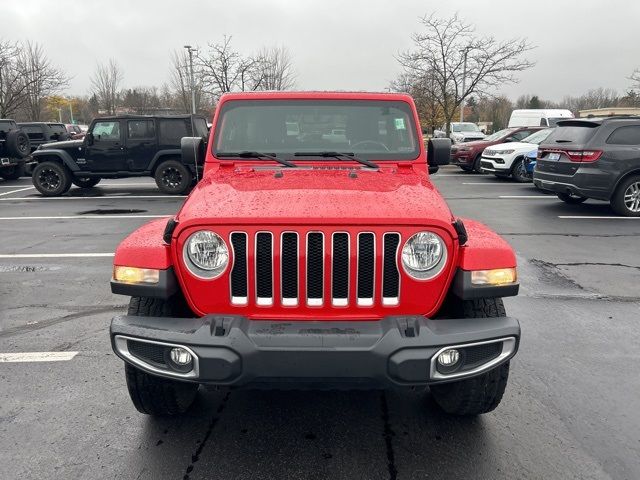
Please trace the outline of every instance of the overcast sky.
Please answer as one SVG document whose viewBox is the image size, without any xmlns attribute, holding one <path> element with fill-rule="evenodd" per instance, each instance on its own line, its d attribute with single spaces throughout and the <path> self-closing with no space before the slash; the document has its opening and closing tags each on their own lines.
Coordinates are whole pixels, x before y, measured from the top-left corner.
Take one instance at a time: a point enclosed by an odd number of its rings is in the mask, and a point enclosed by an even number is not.
<svg viewBox="0 0 640 480">
<path fill-rule="evenodd" d="M 125 72 L 124 86 L 159 85 L 167 81 L 169 52 L 186 44 L 203 47 L 222 38 L 223 34 L 232 35 L 235 49 L 248 54 L 264 45 L 286 45 L 292 53 L 297 73 L 297 89 L 383 90 L 400 70 L 393 55 L 411 46 L 410 34 L 420 28 L 418 17 L 433 12 L 446 17 L 458 12 L 467 20 L 476 24 L 478 34 L 493 34 L 499 39 L 526 36 L 537 48 L 528 55 L 537 65 L 521 75 L 519 84 L 504 87 L 502 92 L 514 99 L 522 93 L 536 94 L 547 99 L 558 100 L 569 94 L 576 95 L 600 86 L 615 88 L 622 92 L 631 85 L 627 78 L 640 64 L 640 0 L 437 0 L 234 0 L 230 1 L 180 0 L 56 0 L 1 0 L 0 37 L 6 40 L 34 40 L 43 44 L 51 59 L 74 77 L 68 93 L 87 94 L 89 87 L 89 78 L 97 62 L 104 62 L 110 57 L 116 58 Z"/>
</svg>

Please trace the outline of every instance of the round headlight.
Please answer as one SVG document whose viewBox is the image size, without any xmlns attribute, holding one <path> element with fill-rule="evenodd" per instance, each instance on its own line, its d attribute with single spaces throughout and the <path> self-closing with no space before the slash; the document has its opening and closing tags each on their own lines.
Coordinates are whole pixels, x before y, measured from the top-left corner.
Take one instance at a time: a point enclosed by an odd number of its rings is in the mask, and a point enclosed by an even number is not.
<svg viewBox="0 0 640 480">
<path fill-rule="evenodd" d="M 412 277 L 418 279 L 427 279 L 435 277 L 442 269 L 446 261 L 446 248 L 443 240 L 437 234 L 430 232 L 420 232 L 415 234 L 407 240 L 402 250 L 402 261 L 405 271 Z"/>
<path fill-rule="evenodd" d="M 222 273 L 226 267 L 229 261 L 229 254 L 228 249 L 224 241 L 218 234 L 206 230 L 202 230 L 191 235 L 187 241 L 184 248 L 184 255 L 185 261 L 191 272 L 198 276 L 208 278 L 212 278 L 216 277 Z"/>
</svg>

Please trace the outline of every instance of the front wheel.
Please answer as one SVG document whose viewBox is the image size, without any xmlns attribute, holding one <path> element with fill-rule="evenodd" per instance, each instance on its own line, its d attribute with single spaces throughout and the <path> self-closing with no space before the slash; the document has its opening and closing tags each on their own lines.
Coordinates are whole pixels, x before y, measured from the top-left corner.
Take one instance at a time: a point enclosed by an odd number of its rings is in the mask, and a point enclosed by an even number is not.
<svg viewBox="0 0 640 480">
<path fill-rule="evenodd" d="M 579 204 L 584 203 L 587 199 L 587 197 L 584 197 L 577 195 L 566 193 L 557 193 L 557 197 L 564 202 L 568 204 Z"/>
<path fill-rule="evenodd" d="M 523 159 L 517 159 L 512 169 L 512 176 L 515 181 L 521 183 L 531 182 L 531 177 L 527 174 L 525 165 Z"/>
<path fill-rule="evenodd" d="M 191 172 L 181 162 L 174 160 L 168 160 L 159 165 L 155 173 L 155 180 L 158 187 L 163 193 L 177 195 L 186 193 L 191 187 L 193 179 Z"/>
<path fill-rule="evenodd" d="M 507 384 L 509 371 L 509 361 L 483 374 L 469 379 L 431 386 L 430 390 L 434 400 L 445 412 L 455 415 L 475 415 L 487 413 L 495 409 L 501 401 Z M 506 313 L 503 302 L 501 298 L 491 298 L 487 299 L 467 300 L 458 305 L 459 313 L 464 318 L 476 318 L 505 317 Z"/>
<path fill-rule="evenodd" d="M 48 162 L 39 163 L 35 168 L 33 172 L 32 180 L 35 187 L 41 194 L 48 197 L 59 196 L 67 192 L 71 185 L 71 176 L 65 166 L 59 163 L 47 161 Z"/>
<path fill-rule="evenodd" d="M 73 184 L 81 188 L 91 188 L 98 184 L 102 179 L 99 177 L 74 177 L 72 181 Z"/>
</svg>

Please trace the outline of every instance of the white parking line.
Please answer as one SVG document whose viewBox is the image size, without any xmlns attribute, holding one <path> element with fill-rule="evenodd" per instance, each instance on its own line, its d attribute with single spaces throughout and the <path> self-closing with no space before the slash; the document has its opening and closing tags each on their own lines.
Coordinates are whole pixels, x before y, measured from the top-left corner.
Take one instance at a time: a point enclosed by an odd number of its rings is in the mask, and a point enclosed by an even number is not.
<svg viewBox="0 0 640 480">
<path fill-rule="evenodd" d="M 558 216 L 558 218 L 563 219 L 596 219 L 617 220 L 640 220 L 640 217 L 634 217 L 614 216 Z"/>
<path fill-rule="evenodd" d="M 35 362 L 49 362 L 68 361 L 74 358 L 79 352 L 75 351 L 71 351 L 67 352 L 32 352 L 10 353 L 0 353 L 0 363 L 12 363 Z"/>
<path fill-rule="evenodd" d="M 114 199 L 141 199 L 164 198 L 186 198 L 186 195 L 133 195 L 129 196 L 106 196 L 84 197 L 43 197 L 9 198 L 1 198 L 0 201 L 35 201 L 58 200 L 102 200 L 102 201 Z"/>
<path fill-rule="evenodd" d="M 506 199 L 537 199 L 554 200 L 558 201 L 558 198 L 554 196 L 540 195 L 529 195 L 531 196 L 523 195 L 502 195 L 497 198 Z"/>
<path fill-rule="evenodd" d="M 117 215 L 80 215 L 58 216 L 44 216 L 4 217 L 0 217 L 0 221 L 23 220 L 47 220 L 70 219 L 106 219 L 123 218 L 127 219 L 138 218 L 167 218 L 172 216 L 170 215 Z"/>
<path fill-rule="evenodd" d="M 36 188 L 32 186 L 31 187 L 27 187 L 14 190 L 8 192 L 0 193 L 0 196 L 8 195 Z"/>
<path fill-rule="evenodd" d="M 109 257 L 113 257 L 115 253 L 55 253 L 53 254 L 0 254 L 0 259 L 27 258 L 35 259 L 38 258 L 54 258 L 58 259 L 63 258 L 86 258 Z"/>
<path fill-rule="evenodd" d="M 462 182 L 462 185 L 479 185 L 500 186 L 505 186 L 509 187 L 514 186 L 525 186 L 530 187 L 530 185 L 526 184 L 514 183 L 494 182 L 489 181 L 485 182 Z"/>
</svg>

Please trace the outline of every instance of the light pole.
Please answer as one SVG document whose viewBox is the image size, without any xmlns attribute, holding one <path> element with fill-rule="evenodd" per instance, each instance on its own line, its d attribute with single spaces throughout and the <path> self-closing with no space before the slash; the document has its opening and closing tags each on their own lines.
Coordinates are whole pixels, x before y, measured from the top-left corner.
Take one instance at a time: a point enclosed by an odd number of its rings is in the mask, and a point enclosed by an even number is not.
<svg viewBox="0 0 640 480">
<path fill-rule="evenodd" d="M 467 58 L 468 52 L 471 47 L 467 45 L 462 52 L 464 55 L 463 71 L 462 86 L 462 95 L 465 95 L 466 84 L 467 64 Z M 463 98 L 461 102 L 460 111 L 460 123 L 464 122 L 464 117 L 465 99 Z"/>
<path fill-rule="evenodd" d="M 189 55 L 190 69 L 190 81 L 191 93 L 192 109 L 192 113 L 195 114 L 196 112 L 195 85 L 194 77 L 193 62 L 193 53 L 196 52 L 196 54 L 198 50 L 189 45 L 185 45 L 184 48 L 188 50 Z"/>
</svg>

